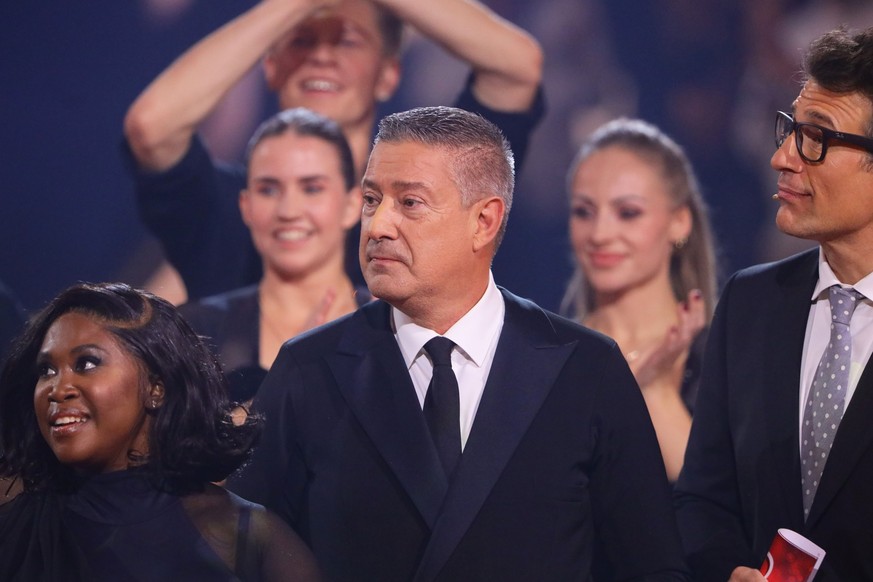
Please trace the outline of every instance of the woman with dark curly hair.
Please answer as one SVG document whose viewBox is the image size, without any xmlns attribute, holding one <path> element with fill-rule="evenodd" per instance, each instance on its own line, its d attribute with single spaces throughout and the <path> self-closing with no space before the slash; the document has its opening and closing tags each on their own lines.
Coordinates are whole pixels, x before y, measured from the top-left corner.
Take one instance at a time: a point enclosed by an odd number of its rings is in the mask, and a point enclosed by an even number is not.
<svg viewBox="0 0 873 582">
<path fill-rule="evenodd" d="M 64 291 L 30 322 L 12 349 L 0 380 L 0 476 L 10 481 L 0 513 L 0 578 L 13 580 L 319 580 L 313 557 L 302 541 L 278 518 L 215 485 L 246 462 L 260 431 L 260 419 L 251 416 L 237 426 L 231 419 L 225 379 L 213 356 L 172 305 L 162 299 L 122 284 L 79 284 Z"/>
</svg>

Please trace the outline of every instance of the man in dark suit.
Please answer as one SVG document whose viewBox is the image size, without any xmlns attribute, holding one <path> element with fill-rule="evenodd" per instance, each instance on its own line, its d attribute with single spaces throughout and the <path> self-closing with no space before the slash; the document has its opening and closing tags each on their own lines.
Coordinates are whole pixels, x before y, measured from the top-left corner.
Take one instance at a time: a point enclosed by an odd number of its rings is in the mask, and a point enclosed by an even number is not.
<svg viewBox="0 0 873 582">
<path fill-rule="evenodd" d="M 804 64 L 806 79 L 791 113 L 778 113 L 773 168 L 779 172 L 777 226 L 786 233 L 819 242 L 821 247 L 771 265 L 758 266 L 736 273 L 726 285 L 709 336 L 700 391 L 684 467 L 676 489 L 677 515 L 689 565 L 700 580 L 765 580 L 756 569 L 761 566 L 778 528 L 794 529 L 828 552 L 815 582 L 873 580 L 873 367 L 867 363 L 873 348 L 873 118 L 873 28 L 853 36 L 842 30 L 829 33 L 812 43 Z"/>
<path fill-rule="evenodd" d="M 380 299 L 339 320 L 285 344 L 253 405 L 267 417 L 266 432 L 250 466 L 231 488 L 277 511 L 308 541 L 330 579 L 376 581 L 589 580 L 593 573 L 606 580 L 684 580 L 685 576 L 663 465 L 642 397 L 615 343 L 495 286 L 489 267 L 506 225 L 513 187 L 512 155 L 498 129 L 480 117 L 454 108 L 436 107 L 396 114 L 383 119 L 363 182 L 364 201 L 360 261 L 371 292 Z"/>
</svg>

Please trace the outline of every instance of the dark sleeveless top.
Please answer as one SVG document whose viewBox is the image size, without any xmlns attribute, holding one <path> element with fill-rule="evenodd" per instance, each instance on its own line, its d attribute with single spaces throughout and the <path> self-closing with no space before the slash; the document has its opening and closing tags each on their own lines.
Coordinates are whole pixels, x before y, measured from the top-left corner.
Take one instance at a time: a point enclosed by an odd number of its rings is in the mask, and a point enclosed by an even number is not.
<svg viewBox="0 0 873 582">
<path fill-rule="evenodd" d="M 252 399 L 267 373 L 259 364 L 260 311 L 258 285 L 252 285 L 181 305 L 179 310 L 196 332 L 204 337 L 221 363 L 227 376 L 232 400 L 236 402 L 244 402 Z M 355 299 L 359 307 L 374 299 L 366 288 L 355 287 Z"/>
</svg>

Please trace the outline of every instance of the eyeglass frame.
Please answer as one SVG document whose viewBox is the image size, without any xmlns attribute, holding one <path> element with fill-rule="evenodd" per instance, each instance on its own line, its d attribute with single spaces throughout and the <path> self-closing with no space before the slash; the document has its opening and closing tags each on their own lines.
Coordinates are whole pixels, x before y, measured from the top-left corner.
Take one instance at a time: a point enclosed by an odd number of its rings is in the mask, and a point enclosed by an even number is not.
<svg viewBox="0 0 873 582">
<path fill-rule="evenodd" d="M 774 127 L 776 148 L 780 149 L 793 131 L 795 135 L 795 143 L 798 153 L 802 159 L 808 163 L 819 163 L 823 161 L 827 152 L 829 143 L 833 141 L 840 141 L 860 148 L 873 155 L 873 138 L 866 136 L 832 130 L 812 123 L 794 121 L 794 116 L 782 111 L 777 111 L 776 121 Z M 811 127 L 821 132 L 822 136 L 822 143 L 821 155 L 816 159 L 811 159 L 804 154 L 802 146 L 803 138 L 797 128 Z M 789 131 L 780 139 L 779 132 L 780 117 L 790 120 Z"/>
</svg>

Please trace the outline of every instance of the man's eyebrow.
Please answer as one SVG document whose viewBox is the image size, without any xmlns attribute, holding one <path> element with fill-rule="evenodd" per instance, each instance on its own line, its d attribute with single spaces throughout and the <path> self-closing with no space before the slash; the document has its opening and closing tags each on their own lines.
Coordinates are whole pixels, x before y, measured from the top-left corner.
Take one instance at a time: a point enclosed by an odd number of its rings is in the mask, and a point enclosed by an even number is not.
<svg viewBox="0 0 873 582">
<path fill-rule="evenodd" d="M 816 122 L 821 125 L 825 125 L 833 129 L 835 126 L 832 118 L 826 114 L 816 110 L 811 111 L 807 112 L 807 116 L 812 120 Z"/>
<path fill-rule="evenodd" d="M 408 191 L 429 191 L 431 190 L 426 183 L 417 181 L 395 180 L 390 183 L 391 188 L 397 191 L 405 192 Z M 380 191 L 382 189 L 376 181 L 365 178 L 362 181 L 363 187 L 373 190 Z"/>
</svg>

